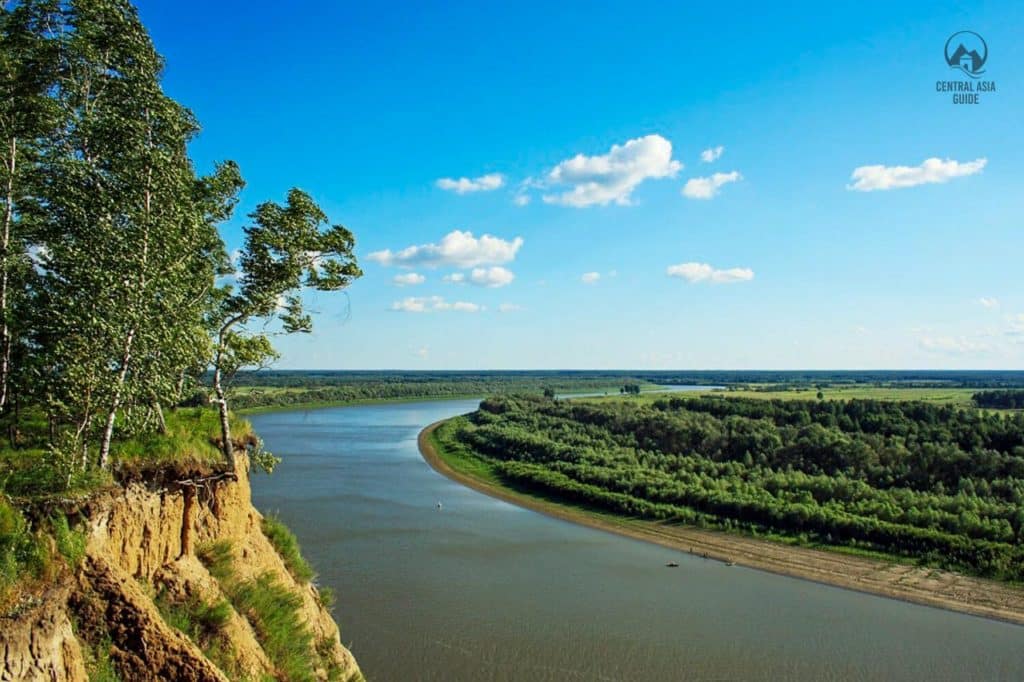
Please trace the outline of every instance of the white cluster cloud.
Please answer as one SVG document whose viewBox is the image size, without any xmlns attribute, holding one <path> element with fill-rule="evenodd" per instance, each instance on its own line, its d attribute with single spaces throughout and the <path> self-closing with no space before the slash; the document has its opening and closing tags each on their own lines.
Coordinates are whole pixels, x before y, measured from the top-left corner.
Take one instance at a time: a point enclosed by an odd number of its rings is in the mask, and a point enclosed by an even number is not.
<svg viewBox="0 0 1024 682">
<path fill-rule="evenodd" d="M 941 336 L 937 337 L 925 336 L 920 339 L 920 344 L 923 349 L 930 352 L 960 355 L 986 352 L 990 350 L 990 346 L 986 343 L 964 337 Z"/>
<path fill-rule="evenodd" d="M 581 281 L 585 284 L 591 285 L 596 283 L 600 280 L 601 276 L 599 272 L 586 272 L 581 277 Z"/>
<path fill-rule="evenodd" d="M 621 145 L 613 145 L 607 154 L 592 156 L 579 154 L 556 165 L 547 175 L 544 184 L 548 186 L 568 185 L 572 188 L 559 194 L 543 195 L 544 202 L 580 208 L 595 205 L 606 205 L 613 202 L 620 205 L 628 205 L 634 189 L 645 180 L 674 177 L 683 166 L 680 162 L 672 159 L 672 143 L 656 133 L 630 140 Z"/>
<path fill-rule="evenodd" d="M 499 288 L 508 285 L 514 280 L 515 276 L 512 272 L 505 268 L 500 266 L 493 266 L 488 268 L 474 268 L 470 274 L 469 281 L 474 284 L 490 288 Z"/>
<path fill-rule="evenodd" d="M 386 266 L 415 267 L 419 266 L 433 268 L 446 266 L 450 267 L 465 268 L 507 263 L 513 260 L 523 244 L 523 240 L 520 236 L 510 241 L 486 234 L 477 239 L 470 231 L 454 230 L 443 237 L 441 242 L 410 246 L 396 252 L 386 249 L 368 254 L 367 259 Z"/>
<path fill-rule="evenodd" d="M 391 310 L 399 312 L 421 313 L 434 312 L 463 312 L 474 313 L 482 311 L 483 307 L 474 303 L 460 301 L 450 302 L 439 296 L 432 296 L 428 297 L 409 297 L 391 304 Z"/>
<path fill-rule="evenodd" d="M 943 160 L 934 157 L 925 160 L 919 166 L 895 166 L 873 165 L 857 167 L 853 172 L 851 178 L 854 182 L 848 185 L 846 189 L 865 192 L 903 188 L 925 184 L 944 183 L 954 178 L 973 175 L 982 171 L 987 163 L 987 158 L 980 158 L 973 161 L 963 163 L 949 159 Z"/>
<path fill-rule="evenodd" d="M 754 278 L 754 272 L 748 268 L 717 269 L 706 263 L 688 262 L 670 266 L 666 270 L 667 276 L 680 278 L 692 283 L 707 282 L 715 284 L 723 284 L 749 281 Z"/>
<path fill-rule="evenodd" d="M 498 311 L 501 313 L 508 313 L 520 311 L 523 309 L 521 305 L 512 303 L 503 303 L 498 305 Z"/>
<path fill-rule="evenodd" d="M 715 161 L 721 157 L 724 151 L 724 146 L 718 144 L 718 146 L 706 149 L 701 152 L 701 160 L 705 163 L 710 163 Z"/>
<path fill-rule="evenodd" d="M 1006 335 L 1017 337 L 1024 337 L 1024 314 L 1008 315 L 1007 320 L 1009 324 L 1010 328 Z"/>
<path fill-rule="evenodd" d="M 413 286 L 423 284 L 426 279 L 423 275 L 413 272 L 400 274 L 394 276 L 392 281 L 397 286 Z"/>
<path fill-rule="evenodd" d="M 983 307 L 989 309 L 995 309 L 999 308 L 1000 304 L 998 299 L 991 297 L 980 297 L 977 302 Z"/>
<path fill-rule="evenodd" d="M 737 171 L 732 171 L 728 173 L 715 173 L 708 177 L 699 177 L 689 179 L 685 184 L 682 190 L 683 196 L 692 199 L 710 199 L 716 196 L 719 192 L 720 188 L 726 184 L 738 181 L 742 179 L 742 175 Z"/>
<path fill-rule="evenodd" d="M 500 266 L 492 266 L 487 268 L 482 267 L 474 268 L 468 273 L 457 272 L 448 274 L 442 278 L 444 282 L 455 284 L 464 284 L 468 283 L 489 288 L 498 288 L 509 285 L 515 278 L 514 272 Z"/>
<path fill-rule="evenodd" d="M 436 186 L 447 191 L 452 191 L 460 195 L 473 192 L 492 191 L 500 188 L 505 184 L 505 179 L 503 175 L 498 173 L 492 173 L 473 178 L 462 177 L 457 179 L 449 178 L 441 178 L 436 181 Z"/>
</svg>

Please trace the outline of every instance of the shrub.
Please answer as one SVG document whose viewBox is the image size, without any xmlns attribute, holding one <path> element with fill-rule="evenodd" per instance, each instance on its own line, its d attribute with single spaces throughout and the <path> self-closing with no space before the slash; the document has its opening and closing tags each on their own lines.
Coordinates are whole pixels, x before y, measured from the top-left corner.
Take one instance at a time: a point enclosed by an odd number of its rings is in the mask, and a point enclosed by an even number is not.
<svg viewBox="0 0 1024 682">
<path fill-rule="evenodd" d="M 84 648 L 86 672 L 89 682 L 123 682 L 110 656 L 111 641 L 107 637 L 96 646 L 91 646 L 87 644 Z"/>
<path fill-rule="evenodd" d="M 0 498 L 0 610 L 4 610 L 8 607 L 18 582 L 27 577 L 38 578 L 50 577 L 53 566 L 53 561 L 50 538 L 44 534 L 32 531 L 21 512 L 10 504 L 6 499 Z"/>
<path fill-rule="evenodd" d="M 77 570 L 85 556 L 87 538 L 84 529 L 71 530 L 67 518 L 63 513 L 58 513 L 50 519 L 58 551 L 64 558 L 70 567 Z"/>
</svg>

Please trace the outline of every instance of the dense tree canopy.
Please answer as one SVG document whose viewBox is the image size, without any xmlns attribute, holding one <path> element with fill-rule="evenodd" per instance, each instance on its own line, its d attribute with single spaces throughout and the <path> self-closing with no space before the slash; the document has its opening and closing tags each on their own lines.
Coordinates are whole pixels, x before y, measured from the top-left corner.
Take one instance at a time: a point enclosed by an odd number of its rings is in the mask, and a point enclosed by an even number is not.
<svg viewBox="0 0 1024 682">
<path fill-rule="evenodd" d="M 1003 409 L 1024 409 L 1024 390 L 1004 390 L 999 390 L 981 391 L 973 395 L 973 400 L 979 407 Z"/>
<path fill-rule="evenodd" d="M 492 461 L 510 482 L 631 515 L 794 537 L 807 542 L 844 545 L 918 558 L 932 563 L 1002 578 L 1024 579 L 1024 415 L 986 414 L 980 411 L 912 402 L 723 399 L 718 397 L 661 399 L 647 405 L 625 401 L 605 402 L 553 401 L 520 396 L 489 398 L 457 431 L 460 442 Z"/>
<path fill-rule="evenodd" d="M 284 206 L 265 201 L 251 216 L 240 256 L 232 263 L 217 226 L 231 216 L 244 182 L 235 163 L 225 161 L 206 176 L 196 173 L 187 146 L 200 129 L 192 113 L 164 93 L 161 84 L 163 62 L 129 0 L 23 0 L 0 4 L 0 266 L 0 414 L 12 448 L 42 446 L 70 477 L 91 467 L 109 468 L 112 442 L 119 438 L 165 429 L 163 407 L 178 404 L 209 376 L 221 377 L 248 363 L 258 365 L 274 355 L 269 334 L 309 331 L 312 321 L 302 310 L 302 289 L 339 290 L 361 274 L 352 253 L 355 239 L 347 229 L 331 224 L 309 195 L 292 188 Z M 230 463 L 232 450 L 224 386 L 210 387 L 224 414 L 221 442 Z M 25 435 L 41 417 L 46 425 L 44 439 Z"/>
</svg>

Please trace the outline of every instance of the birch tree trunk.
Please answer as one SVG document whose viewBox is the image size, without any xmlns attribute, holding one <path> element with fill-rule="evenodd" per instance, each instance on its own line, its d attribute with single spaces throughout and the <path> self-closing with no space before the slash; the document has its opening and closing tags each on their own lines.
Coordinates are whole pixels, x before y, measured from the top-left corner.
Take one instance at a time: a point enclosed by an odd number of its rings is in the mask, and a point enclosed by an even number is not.
<svg viewBox="0 0 1024 682">
<path fill-rule="evenodd" d="M 10 274 L 10 245 L 14 206 L 14 179 L 16 171 L 17 137 L 12 137 L 10 141 L 10 158 L 8 164 L 7 173 L 5 214 L 0 249 L 3 262 L 0 277 L 0 333 L 0 412 L 4 411 L 8 402 L 11 350 L 11 338 L 8 317 L 8 290 Z"/>
<path fill-rule="evenodd" d="M 108 412 L 101 442 L 99 458 L 99 466 L 103 469 L 108 468 L 111 442 L 117 412 L 120 407 L 123 388 L 130 364 L 132 346 L 136 330 L 132 329 L 126 339 L 114 395 L 110 408 Z"/>
<path fill-rule="evenodd" d="M 221 426 L 222 440 L 222 450 L 229 467 L 231 471 L 235 471 L 236 466 L 233 443 L 231 437 L 229 418 L 228 405 L 222 379 L 222 373 L 219 365 L 221 353 L 218 349 L 218 358 L 216 362 L 213 379 L 213 385 L 216 397 L 215 401 L 218 405 Z"/>
</svg>

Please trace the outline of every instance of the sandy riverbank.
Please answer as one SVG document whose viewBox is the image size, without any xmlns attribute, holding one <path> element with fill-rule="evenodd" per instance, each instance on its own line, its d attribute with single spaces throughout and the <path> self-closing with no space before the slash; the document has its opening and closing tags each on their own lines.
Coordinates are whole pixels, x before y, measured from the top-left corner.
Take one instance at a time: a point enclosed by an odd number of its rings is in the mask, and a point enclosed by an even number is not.
<svg viewBox="0 0 1024 682">
<path fill-rule="evenodd" d="M 706 530 L 633 519 L 618 518 L 539 499 L 507 489 L 454 469 L 442 459 L 430 437 L 433 430 L 443 422 L 436 422 L 419 433 L 419 449 L 426 462 L 442 475 L 485 494 L 552 517 L 649 542 L 670 548 L 765 571 L 920 604 L 1024 625 L 1024 589 L 992 581 L 935 569 L 911 566 L 821 550 L 791 546 L 760 539 Z"/>
</svg>

